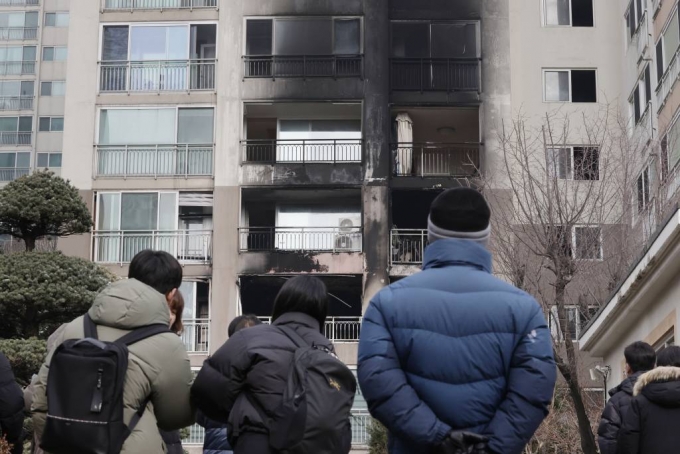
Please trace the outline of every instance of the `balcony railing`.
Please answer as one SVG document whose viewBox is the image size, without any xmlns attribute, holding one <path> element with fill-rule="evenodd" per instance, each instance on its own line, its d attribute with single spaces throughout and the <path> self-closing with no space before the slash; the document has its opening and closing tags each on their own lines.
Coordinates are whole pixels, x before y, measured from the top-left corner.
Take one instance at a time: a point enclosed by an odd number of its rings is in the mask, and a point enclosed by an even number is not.
<svg viewBox="0 0 680 454">
<path fill-rule="evenodd" d="M 196 145 L 181 144 L 177 145 L 96 145 L 96 175 L 103 177 L 182 177 L 186 178 L 200 176 L 209 177 L 213 175 L 213 145 Z"/>
<path fill-rule="evenodd" d="M 12 181 L 22 176 L 28 175 L 30 172 L 30 168 L 4 168 L 0 167 L 0 182 L 7 182 Z"/>
<path fill-rule="evenodd" d="M 362 227 L 246 227 L 239 228 L 240 244 L 240 252 L 272 251 L 299 251 L 322 252 L 362 252 Z"/>
<path fill-rule="evenodd" d="M 215 90 L 216 59 L 205 59 L 203 60 L 149 61 L 110 61 L 100 62 L 100 92 L 159 92 Z"/>
<path fill-rule="evenodd" d="M 198 424 L 193 424 L 190 428 L 189 436 L 181 441 L 183 445 L 198 445 L 202 446 L 204 444 L 205 432 L 204 428 Z"/>
<path fill-rule="evenodd" d="M 120 264 L 129 263 L 135 255 L 145 249 L 160 250 L 167 252 L 175 256 L 180 262 L 189 263 L 210 263 L 212 254 L 212 231 L 185 230 L 173 231 L 98 231 L 94 233 L 94 261 L 100 263 Z"/>
<path fill-rule="evenodd" d="M 281 163 L 327 163 L 331 164 L 340 163 L 360 163 L 362 159 L 362 139 L 330 139 L 328 140 L 250 140 L 242 141 L 243 163 L 266 163 L 270 164 Z"/>
<path fill-rule="evenodd" d="M 392 58 L 391 63 L 391 89 L 396 91 L 400 90 L 407 91 L 444 91 L 448 92 L 461 91 L 481 91 L 480 59 L 442 58 Z"/>
<path fill-rule="evenodd" d="M 391 232 L 391 243 L 392 247 L 391 256 L 391 265 L 418 265 L 423 263 L 425 249 L 428 244 L 428 234 L 427 230 L 411 229 L 393 229 Z"/>
<path fill-rule="evenodd" d="M 473 177 L 477 175 L 480 164 L 480 144 L 408 143 L 397 143 L 392 145 L 393 153 L 393 175 L 399 177 L 411 176 L 424 177 Z"/>
<path fill-rule="evenodd" d="M 328 77 L 336 78 L 349 77 L 363 77 L 363 55 L 339 55 L 317 56 L 280 56 L 244 56 L 244 78 L 305 78 Z"/>
<path fill-rule="evenodd" d="M 369 441 L 369 428 L 372 421 L 370 414 L 364 411 L 358 412 L 352 411 L 351 421 L 352 437 L 352 445 L 359 446 L 367 446 Z"/>
<path fill-rule="evenodd" d="M 35 27 L 2 27 L 0 30 L 0 40 L 33 40 L 37 39 L 37 35 L 38 29 Z"/>
<path fill-rule="evenodd" d="M 40 3 L 39 0 L 0 0 L 0 6 L 39 6 Z"/>
<path fill-rule="evenodd" d="M 359 341 L 361 328 L 362 318 L 360 317 L 327 317 L 324 326 L 324 334 L 329 340 L 335 343 L 354 343 Z M 272 317 L 265 316 L 263 317 L 258 317 L 264 324 L 271 324 Z"/>
<path fill-rule="evenodd" d="M 103 10 L 137 10 L 168 9 L 184 9 L 207 8 L 216 8 L 218 5 L 218 0 L 103 0 Z"/>
<path fill-rule="evenodd" d="M 11 111 L 32 110 L 33 106 L 34 96 L 4 96 L 0 98 L 0 110 L 5 111 Z"/>
<path fill-rule="evenodd" d="M 184 329 L 181 335 L 184 344 L 188 353 L 207 353 L 209 350 L 209 335 L 210 319 L 189 319 L 182 321 Z"/>
<path fill-rule="evenodd" d="M 0 145 L 30 145 L 32 141 L 32 132 L 20 132 L 4 131 L 0 131 Z"/>
<path fill-rule="evenodd" d="M 35 74 L 36 61 L 0 61 L 0 76 L 11 75 L 26 75 Z"/>
<path fill-rule="evenodd" d="M 657 85 L 656 90 L 658 110 L 660 112 L 665 105 L 666 101 L 672 90 L 680 74 L 680 47 L 679 47 L 668 66 L 661 79 Z"/>
</svg>

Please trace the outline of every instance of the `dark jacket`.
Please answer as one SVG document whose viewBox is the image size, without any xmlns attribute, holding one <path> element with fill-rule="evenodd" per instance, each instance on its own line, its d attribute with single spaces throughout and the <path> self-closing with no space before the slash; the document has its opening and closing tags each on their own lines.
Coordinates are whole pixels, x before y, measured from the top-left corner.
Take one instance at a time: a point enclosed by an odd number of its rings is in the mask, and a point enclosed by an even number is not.
<svg viewBox="0 0 680 454">
<path fill-rule="evenodd" d="M 465 430 L 490 436 L 490 450 L 499 454 L 519 454 L 547 414 L 556 378 L 551 337 L 542 309 L 534 299 L 526 293 L 492 276 L 491 271 L 491 254 L 482 246 L 470 241 L 450 239 L 434 241 L 425 251 L 424 271 L 390 285 L 375 296 L 365 314 L 360 337 L 358 373 L 360 385 L 372 415 L 384 424 L 390 432 L 390 454 L 425 453 L 452 429 Z"/>
<path fill-rule="evenodd" d="M 300 313 L 286 313 L 278 318 L 273 325 L 260 325 L 237 332 L 205 362 L 192 387 L 192 397 L 196 407 L 208 417 L 216 421 L 227 423 L 229 440 L 234 449 L 238 448 L 238 437 L 245 432 L 268 434 L 268 430 L 256 408 L 249 402 L 249 397 L 259 404 L 266 413 L 270 414 L 280 405 L 296 345 L 275 326 L 285 325 L 294 329 L 306 342 L 332 349 L 332 344 L 320 331 L 319 323 L 310 316 Z M 328 440 L 330 444 L 341 442 L 338 440 Z M 348 447 L 350 440 L 343 440 Z M 351 437 L 350 433 L 341 435 Z"/>
<path fill-rule="evenodd" d="M 1 351 L 0 354 L 0 436 L 5 436 L 7 441 L 14 446 L 12 453 L 19 454 L 23 452 L 23 435 L 24 405 L 23 392 L 20 386 L 17 384 L 8 359 Z"/>
<path fill-rule="evenodd" d="M 214 421 L 206 417 L 199 411 L 197 414 L 197 423 L 205 428 L 205 433 L 203 449 L 203 454 L 231 454 L 232 450 L 227 438 L 227 428 L 226 424 Z"/>
<path fill-rule="evenodd" d="M 166 447 L 166 454 L 184 454 L 179 431 L 167 431 L 159 430 L 164 443 Z"/>
<path fill-rule="evenodd" d="M 629 407 L 633 397 L 633 392 L 634 386 L 637 380 L 643 372 L 638 372 L 628 377 L 618 386 L 609 391 L 610 398 L 603 412 L 598 431 L 598 442 L 601 454 L 616 454 L 617 450 L 617 441 L 622 422 L 623 415 L 625 415 Z"/>
<path fill-rule="evenodd" d="M 666 454 L 679 452 L 680 446 L 680 368 L 674 367 L 659 367 L 640 376 L 634 388 L 634 397 L 628 410 L 623 417 L 623 423 L 619 434 L 618 447 L 618 454 Z"/>
</svg>

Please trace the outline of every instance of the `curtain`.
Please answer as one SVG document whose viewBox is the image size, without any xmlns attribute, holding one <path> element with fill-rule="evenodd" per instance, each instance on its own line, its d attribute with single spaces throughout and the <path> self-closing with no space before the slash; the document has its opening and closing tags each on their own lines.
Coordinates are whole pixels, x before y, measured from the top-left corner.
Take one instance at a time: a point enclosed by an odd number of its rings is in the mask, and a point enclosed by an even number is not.
<svg viewBox="0 0 680 454">
<path fill-rule="evenodd" d="M 397 128 L 397 139 L 398 143 L 397 148 L 396 167 L 397 175 L 411 175 L 413 162 L 413 124 L 412 120 L 408 114 L 403 112 L 398 114 L 396 118 Z"/>
</svg>

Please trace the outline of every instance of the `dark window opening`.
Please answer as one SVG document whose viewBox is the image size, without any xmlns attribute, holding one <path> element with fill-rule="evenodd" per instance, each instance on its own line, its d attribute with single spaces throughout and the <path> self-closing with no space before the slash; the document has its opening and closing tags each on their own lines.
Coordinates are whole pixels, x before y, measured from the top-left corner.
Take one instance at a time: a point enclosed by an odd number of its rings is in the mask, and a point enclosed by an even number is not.
<svg viewBox="0 0 680 454">
<path fill-rule="evenodd" d="M 641 212 L 649 205 L 650 201 L 649 167 L 642 172 L 637 181 L 637 190 L 638 208 L 638 212 Z"/>
<path fill-rule="evenodd" d="M 572 26 L 577 27 L 591 27 L 594 25 L 593 8 L 593 0 L 572 0 Z"/>
<path fill-rule="evenodd" d="M 669 173 L 669 167 L 668 144 L 668 136 L 664 136 L 661 141 L 660 147 L 661 149 L 661 165 L 662 179 L 665 180 Z"/>
<path fill-rule="evenodd" d="M 592 147 L 574 147 L 574 180 L 584 180 L 595 181 L 599 180 L 599 152 L 598 148 Z"/>
<path fill-rule="evenodd" d="M 649 103 L 651 100 L 652 92 L 651 83 L 650 66 L 648 65 L 645 70 L 644 80 L 645 84 L 645 92 L 646 96 L 645 97 L 646 103 Z"/>
<path fill-rule="evenodd" d="M 567 230 L 564 226 L 554 226 L 552 227 L 548 226 L 546 232 L 548 236 L 548 242 L 549 250 L 553 250 L 558 256 L 567 257 L 572 257 L 572 243 L 571 232 Z"/>
<path fill-rule="evenodd" d="M 273 20 L 248 20 L 246 30 L 246 54 L 255 56 L 260 55 L 272 55 Z"/>
<path fill-rule="evenodd" d="M 601 230 L 600 227 L 588 227 L 580 226 L 574 228 L 575 252 L 575 258 L 583 260 L 598 260 L 602 258 Z"/>
<path fill-rule="evenodd" d="M 634 114 L 635 124 L 639 123 L 641 116 L 640 89 L 639 85 L 636 85 L 633 95 L 633 102 Z"/>
<path fill-rule="evenodd" d="M 661 38 L 656 46 L 656 53 L 657 75 L 657 82 L 661 81 L 664 72 L 663 49 L 663 45 L 662 43 L 663 39 Z"/>
<path fill-rule="evenodd" d="M 572 94 L 572 102 L 597 102 L 596 89 L 596 70 L 571 70 Z"/>
</svg>

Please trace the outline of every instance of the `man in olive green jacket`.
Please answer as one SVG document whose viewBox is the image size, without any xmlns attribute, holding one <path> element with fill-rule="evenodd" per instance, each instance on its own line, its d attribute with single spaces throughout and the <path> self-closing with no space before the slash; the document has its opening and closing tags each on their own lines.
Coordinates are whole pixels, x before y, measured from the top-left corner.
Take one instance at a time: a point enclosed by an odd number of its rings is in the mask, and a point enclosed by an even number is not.
<svg viewBox="0 0 680 454">
<path fill-rule="evenodd" d="M 194 412 L 190 403 L 190 390 L 192 377 L 188 355 L 180 338 L 172 332 L 151 337 L 129 346 L 129 361 L 123 396 L 125 421 L 128 422 L 149 395 L 151 400 L 139 422 L 123 445 L 122 454 L 162 454 L 166 451 L 158 429 L 171 431 L 190 426 L 194 421 Z M 96 298 L 88 313 L 97 326 L 99 340 L 114 341 L 132 330 L 151 324 L 170 324 L 170 314 L 167 301 L 177 292 L 182 280 L 182 269 L 174 257 L 162 252 L 143 251 L 135 257 L 130 265 L 129 279 L 110 284 Z M 32 408 L 35 432 L 40 440 L 44 428 L 47 410 L 46 386 L 53 349 L 41 369 L 34 393 Z M 83 317 L 79 317 L 65 327 L 55 345 L 60 345 L 64 340 L 84 338 Z"/>
</svg>

